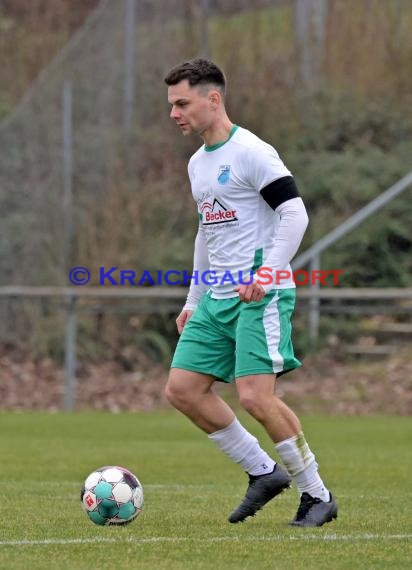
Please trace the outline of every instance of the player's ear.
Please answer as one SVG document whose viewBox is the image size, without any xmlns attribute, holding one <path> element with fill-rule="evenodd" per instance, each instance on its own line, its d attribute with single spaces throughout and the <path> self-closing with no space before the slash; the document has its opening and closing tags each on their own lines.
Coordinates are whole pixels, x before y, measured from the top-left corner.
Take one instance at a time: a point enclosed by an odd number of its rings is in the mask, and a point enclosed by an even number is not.
<svg viewBox="0 0 412 570">
<path fill-rule="evenodd" d="M 214 108 L 218 107 L 221 102 L 222 98 L 220 92 L 217 90 L 211 90 L 208 95 L 209 102 L 211 103 Z"/>
</svg>

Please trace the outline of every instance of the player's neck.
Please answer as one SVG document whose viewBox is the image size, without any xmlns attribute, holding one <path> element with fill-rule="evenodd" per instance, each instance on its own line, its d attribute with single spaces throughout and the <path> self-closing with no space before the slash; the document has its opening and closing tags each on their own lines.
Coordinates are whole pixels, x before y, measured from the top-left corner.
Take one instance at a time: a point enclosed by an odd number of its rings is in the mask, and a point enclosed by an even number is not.
<svg viewBox="0 0 412 570">
<path fill-rule="evenodd" d="M 227 116 L 224 119 L 212 125 L 206 130 L 201 135 L 203 139 L 206 146 L 210 147 L 228 140 L 230 136 L 233 127 L 234 125 Z"/>
</svg>

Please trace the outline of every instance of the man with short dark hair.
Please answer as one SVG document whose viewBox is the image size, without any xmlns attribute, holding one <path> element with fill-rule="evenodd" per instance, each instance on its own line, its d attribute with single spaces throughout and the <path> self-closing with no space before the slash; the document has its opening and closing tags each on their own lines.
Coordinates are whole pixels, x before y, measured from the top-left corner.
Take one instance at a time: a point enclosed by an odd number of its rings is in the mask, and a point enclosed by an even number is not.
<svg viewBox="0 0 412 570">
<path fill-rule="evenodd" d="M 205 142 L 189 161 L 188 170 L 193 196 L 198 206 L 199 224 L 194 253 L 194 273 L 186 303 L 176 322 L 181 335 L 173 360 L 166 391 L 169 401 L 207 434 L 211 440 L 249 475 L 249 485 L 242 503 L 228 516 L 231 523 L 236 523 L 256 514 L 266 503 L 290 486 L 291 478 L 295 481 L 301 496 L 300 505 L 291 525 L 305 527 L 320 526 L 337 517 L 337 505 L 319 475 L 315 458 L 304 437 L 299 419 L 275 394 L 276 377 L 301 365 L 294 355 L 291 337 L 291 318 L 295 302 L 295 289 L 290 264 L 300 244 L 308 223 L 306 211 L 291 174 L 272 147 L 247 130 L 232 123 L 225 109 L 226 80 L 222 70 L 212 62 L 204 59 L 195 59 L 174 67 L 165 77 L 172 116 L 184 135 L 198 134 Z M 263 450 L 256 439 L 240 424 L 231 408 L 211 389 L 216 380 L 235 382 L 241 406 L 264 426 L 285 466 L 287 472 Z M 290 277 L 278 281 L 279 272 Z M 206 274 L 214 276 L 212 280 L 203 279 Z M 266 279 L 261 279 L 264 267 Z"/>
</svg>

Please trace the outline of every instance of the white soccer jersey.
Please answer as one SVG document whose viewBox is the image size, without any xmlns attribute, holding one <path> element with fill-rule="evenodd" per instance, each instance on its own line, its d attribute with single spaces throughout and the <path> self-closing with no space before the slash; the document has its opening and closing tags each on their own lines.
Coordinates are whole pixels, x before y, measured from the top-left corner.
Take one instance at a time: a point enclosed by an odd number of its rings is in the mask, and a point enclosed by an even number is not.
<svg viewBox="0 0 412 570">
<path fill-rule="evenodd" d="M 189 160 L 188 170 L 193 196 L 197 204 L 200 223 L 199 230 L 204 239 L 200 242 L 206 244 L 210 274 L 206 277 L 214 298 L 225 298 L 237 296 L 234 288 L 240 280 L 249 281 L 251 272 L 260 267 L 264 267 L 268 254 L 273 249 L 280 224 L 281 217 L 278 209 L 273 210 L 260 195 L 260 191 L 270 183 L 280 178 L 291 175 L 274 148 L 246 129 L 239 127 L 232 129 L 232 135 L 225 143 L 211 147 L 202 146 Z M 295 286 L 291 277 L 277 284 L 273 283 L 273 288 L 289 288 Z M 275 268 L 291 272 L 289 259 L 285 267 Z M 198 286 L 202 287 L 202 280 L 198 274 Z M 190 287 L 193 291 L 194 281 Z"/>
</svg>

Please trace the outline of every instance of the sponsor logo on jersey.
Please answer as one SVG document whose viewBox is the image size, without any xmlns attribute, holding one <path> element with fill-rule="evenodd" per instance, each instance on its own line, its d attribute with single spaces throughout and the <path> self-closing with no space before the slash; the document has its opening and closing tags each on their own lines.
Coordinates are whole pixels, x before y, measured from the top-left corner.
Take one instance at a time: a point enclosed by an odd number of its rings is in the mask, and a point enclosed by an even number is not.
<svg viewBox="0 0 412 570">
<path fill-rule="evenodd" d="M 221 165 L 219 168 L 217 179 L 219 183 L 219 184 L 224 185 L 228 183 L 230 178 L 230 174 L 231 166 L 229 165 Z"/>
<path fill-rule="evenodd" d="M 204 225 L 208 225 L 225 223 L 237 221 L 238 219 L 236 216 L 236 210 L 232 210 L 225 207 L 220 201 L 215 198 L 213 202 L 207 201 L 203 202 L 201 207 L 202 221 Z"/>
</svg>

